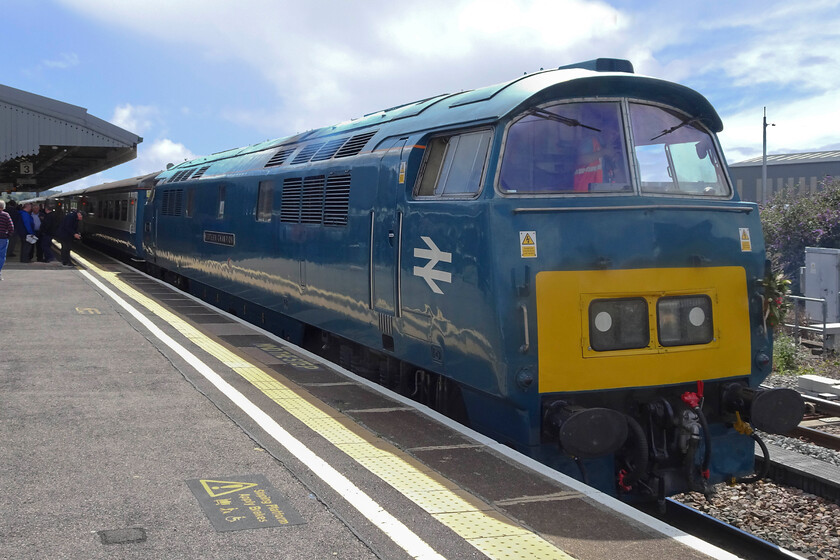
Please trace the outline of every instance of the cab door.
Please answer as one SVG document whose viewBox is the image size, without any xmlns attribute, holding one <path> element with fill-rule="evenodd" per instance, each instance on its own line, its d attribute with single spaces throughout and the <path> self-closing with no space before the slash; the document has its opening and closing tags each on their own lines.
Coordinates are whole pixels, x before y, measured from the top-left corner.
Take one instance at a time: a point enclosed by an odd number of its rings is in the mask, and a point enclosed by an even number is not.
<svg viewBox="0 0 840 560">
<path fill-rule="evenodd" d="M 380 313 L 392 316 L 399 316 L 399 252 L 401 244 L 402 213 L 397 210 L 397 192 L 406 144 L 406 138 L 386 140 L 385 151 L 380 161 L 377 194 L 374 206 L 371 212 L 371 231 L 370 278 L 371 308 Z"/>
</svg>

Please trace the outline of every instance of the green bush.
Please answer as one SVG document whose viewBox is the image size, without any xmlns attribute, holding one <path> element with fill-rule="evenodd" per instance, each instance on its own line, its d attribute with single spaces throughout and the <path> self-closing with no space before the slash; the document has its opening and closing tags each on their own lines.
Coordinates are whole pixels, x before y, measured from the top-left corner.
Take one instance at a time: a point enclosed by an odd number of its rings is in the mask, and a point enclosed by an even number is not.
<svg viewBox="0 0 840 560">
<path fill-rule="evenodd" d="M 794 339 L 789 335 L 779 332 L 774 339 L 773 354 L 773 369 L 778 373 L 784 374 L 789 373 L 795 373 L 798 369 L 802 362 L 799 348 Z"/>
<path fill-rule="evenodd" d="M 776 270 L 782 271 L 793 283 L 794 290 L 798 291 L 799 268 L 804 266 L 804 252 L 806 246 L 840 248 L 840 180 L 827 180 L 821 184 L 821 189 L 812 194 L 804 194 L 790 188 L 786 188 L 779 192 L 766 204 L 759 207 L 767 252 Z"/>
</svg>

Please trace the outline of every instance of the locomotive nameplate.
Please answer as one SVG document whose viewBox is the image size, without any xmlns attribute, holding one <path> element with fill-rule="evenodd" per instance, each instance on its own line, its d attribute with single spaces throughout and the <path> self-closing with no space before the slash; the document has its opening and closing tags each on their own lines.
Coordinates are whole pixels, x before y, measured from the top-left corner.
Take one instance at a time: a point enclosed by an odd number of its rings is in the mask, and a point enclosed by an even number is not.
<svg viewBox="0 0 840 560">
<path fill-rule="evenodd" d="M 233 247 L 235 244 L 235 234 L 231 233 L 210 231 L 204 230 L 203 235 L 204 243 L 208 243 Z"/>
</svg>

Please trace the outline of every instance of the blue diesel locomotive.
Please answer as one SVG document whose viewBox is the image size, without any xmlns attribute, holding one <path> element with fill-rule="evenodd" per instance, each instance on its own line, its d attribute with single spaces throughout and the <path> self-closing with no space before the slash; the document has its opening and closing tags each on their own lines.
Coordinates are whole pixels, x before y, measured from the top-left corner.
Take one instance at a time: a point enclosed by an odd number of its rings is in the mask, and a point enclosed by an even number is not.
<svg viewBox="0 0 840 560">
<path fill-rule="evenodd" d="M 326 128 L 184 162 L 134 186 L 149 197 L 132 205 L 142 246 L 130 249 L 151 268 L 195 294 L 324 355 L 354 371 L 427 404 L 548 465 L 629 500 L 664 496 L 751 474 L 754 467 L 754 428 L 780 434 L 792 428 L 802 416 L 802 401 L 794 391 L 758 388 L 771 369 L 772 341 L 763 319 L 764 242 L 756 205 L 737 200 L 715 133 L 723 126 L 707 99 L 685 86 L 635 74 L 628 60 L 599 59 L 526 75 L 506 83 L 410 103 Z M 88 193 L 88 205 L 105 205 L 105 220 L 112 219 L 106 191 Z"/>
</svg>

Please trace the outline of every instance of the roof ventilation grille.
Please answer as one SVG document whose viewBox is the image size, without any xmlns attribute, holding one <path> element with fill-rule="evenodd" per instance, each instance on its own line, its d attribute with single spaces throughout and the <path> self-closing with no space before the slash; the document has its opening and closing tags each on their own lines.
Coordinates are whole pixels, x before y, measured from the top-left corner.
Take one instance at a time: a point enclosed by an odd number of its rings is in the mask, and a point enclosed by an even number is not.
<svg viewBox="0 0 840 560">
<path fill-rule="evenodd" d="M 374 130 L 351 137 L 341 148 L 335 155 L 336 158 L 340 158 L 354 156 L 361 152 L 361 151 L 367 143 L 378 131 Z"/>
<path fill-rule="evenodd" d="M 325 143 L 323 141 L 318 143 L 313 143 L 306 146 L 301 150 L 291 163 L 294 164 L 299 164 L 308 162 L 312 157 Z"/>
<path fill-rule="evenodd" d="M 208 164 L 207 166 L 201 167 L 191 178 L 194 180 L 199 178 L 204 175 L 204 173 L 208 170 L 210 166 Z"/>
<path fill-rule="evenodd" d="M 345 138 L 341 138 L 339 139 L 335 139 L 328 142 L 312 157 L 311 161 L 323 161 L 332 158 L 335 154 L 342 146 L 347 139 Z"/>
<path fill-rule="evenodd" d="M 269 160 L 264 167 L 271 167 L 278 166 L 284 163 L 289 156 L 295 151 L 295 147 L 287 148 L 281 147 Z"/>
</svg>

